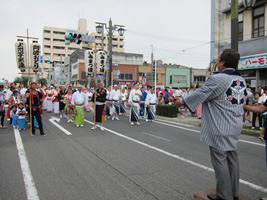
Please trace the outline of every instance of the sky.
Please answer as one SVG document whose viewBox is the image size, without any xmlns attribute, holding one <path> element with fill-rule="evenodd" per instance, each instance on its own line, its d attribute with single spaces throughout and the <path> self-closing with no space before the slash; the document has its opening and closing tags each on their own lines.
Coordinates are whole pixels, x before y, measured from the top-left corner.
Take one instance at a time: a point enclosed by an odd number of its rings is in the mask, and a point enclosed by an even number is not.
<svg viewBox="0 0 267 200">
<path fill-rule="evenodd" d="M 25 35 L 28 27 L 30 36 L 39 38 L 39 43 L 42 44 L 42 32 L 44 26 L 50 26 L 71 29 L 78 29 L 78 19 L 83 18 L 87 19 L 87 28 L 90 33 L 95 32 L 95 26 L 94 22 L 102 22 L 107 23 L 111 17 L 113 24 L 124 25 L 127 30 L 125 33 L 125 52 L 132 53 L 139 53 L 144 55 L 144 61 L 151 62 L 152 44 L 155 59 L 161 59 L 165 63 L 173 63 L 195 68 L 208 68 L 210 59 L 210 44 L 211 0 L 96 0 L 48 0 L 44 1 L 36 0 L 0 0 L 0 25 L 1 29 L 0 34 L 0 82 L 3 78 L 12 82 L 18 74 L 15 53 L 15 44 L 17 40 L 16 36 L 21 35 Z"/>
</svg>

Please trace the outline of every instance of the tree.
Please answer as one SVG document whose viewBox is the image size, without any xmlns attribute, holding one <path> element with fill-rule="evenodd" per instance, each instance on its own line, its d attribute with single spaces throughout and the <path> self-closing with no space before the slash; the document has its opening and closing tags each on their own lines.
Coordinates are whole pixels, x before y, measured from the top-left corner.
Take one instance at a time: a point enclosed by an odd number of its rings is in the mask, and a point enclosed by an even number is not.
<svg viewBox="0 0 267 200">
<path fill-rule="evenodd" d="M 41 85 L 43 88 L 43 86 L 47 85 L 47 80 L 45 78 L 41 78 L 37 80 L 37 83 Z"/>
<path fill-rule="evenodd" d="M 25 87 L 28 87 L 28 77 L 16 77 L 14 81 L 15 85 L 17 85 L 17 83 L 23 83 Z"/>
</svg>

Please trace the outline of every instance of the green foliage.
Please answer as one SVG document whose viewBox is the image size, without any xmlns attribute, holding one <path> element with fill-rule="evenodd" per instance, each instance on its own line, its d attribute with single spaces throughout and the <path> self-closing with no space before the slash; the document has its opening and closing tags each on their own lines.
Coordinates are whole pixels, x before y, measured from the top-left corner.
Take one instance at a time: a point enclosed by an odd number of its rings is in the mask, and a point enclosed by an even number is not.
<svg viewBox="0 0 267 200">
<path fill-rule="evenodd" d="M 160 116 L 169 117 L 177 117 L 178 115 L 178 109 L 175 105 L 163 104 L 159 104 L 157 107 L 156 114 Z"/>
<path fill-rule="evenodd" d="M 16 77 L 14 81 L 15 85 L 18 83 L 23 83 L 26 88 L 28 87 L 28 77 Z"/>
<path fill-rule="evenodd" d="M 43 88 L 43 86 L 47 85 L 47 80 L 45 78 L 41 78 L 37 80 L 37 83 L 41 85 Z"/>
</svg>

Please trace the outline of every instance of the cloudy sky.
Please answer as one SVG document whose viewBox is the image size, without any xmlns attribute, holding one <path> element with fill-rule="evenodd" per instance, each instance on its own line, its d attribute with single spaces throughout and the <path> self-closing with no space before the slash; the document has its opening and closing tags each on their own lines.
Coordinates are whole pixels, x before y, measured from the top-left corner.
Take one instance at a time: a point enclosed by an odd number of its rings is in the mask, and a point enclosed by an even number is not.
<svg viewBox="0 0 267 200">
<path fill-rule="evenodd" d="M 87 19 L 89 33 L 95 32 L 95 21 L 108 23 L 110 17 L 114 24 L 121 24 L 126 26 L 127 31 L 125 34 L 125 52 L 138 53 L 144 54 L 144 61 L 150 61 L 151 51 L 151 45 L 154 45 L 154 57 L 162 60 L 167 63 L 174 63 L 196 68 L 207 68 L 209 63 L 210 48 L 209 44 L 210 38 L 210 21 L 211 5 L 210 0 L 96 0 L 48 0 L 44 1 L 34 0 L 0 0 L 0 25 L 1 29 L 0 34 L 0 81 L 3 78 L 13 81 L 19 71 L 17 69 L 15 55 L 15 44 L 17 35 L 26 35 L 26 30 L 28 27 L 31 36 L 40 38 L 40 42 L 42 45 L 42 31 L 44 26 L 50 26 L 74 29 L 78 29 L 78 19 L 83 17 Z"/>
</svg>

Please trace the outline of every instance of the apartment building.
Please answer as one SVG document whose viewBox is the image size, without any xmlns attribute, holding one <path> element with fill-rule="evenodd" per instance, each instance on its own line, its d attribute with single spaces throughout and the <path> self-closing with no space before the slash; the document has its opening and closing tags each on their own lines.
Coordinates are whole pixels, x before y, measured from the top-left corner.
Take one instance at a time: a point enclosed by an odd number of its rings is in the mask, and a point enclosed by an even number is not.
<svg viewBox="0 0 267 200">
<path fill-rule="evenodd" d="M 65 57 L 69 56 L 77 49 L 92 49 L 96 46 L 97 47 L 102 47 L 102 39 L 101 35 L 94 32 L 91 33 L 90 36 L 95 37 L 95 43 L 91 43 L 83 42 L 81 44 L 71 43 L 68 45 L 65 44 L 65 35 L 70 29 L 45 26 L 43 29 L 43 46 L 42 44 L 43 54 L 44 70 L 43 77 L 47 78 L 47 73 L 48 69 L 52 67 L 52 63 L 57 64 L 63 65 Z M 120 36 L 114 34 L 112 40 L 113 52 L 124 52 L 124 36 Z M 87 19 L 79 19 L 78 24 L 78 30 L 73 30 L 79 33 L 88 35 L 87 24 Z M 107 36 L 104 34 L 104 49 L 107 50 L 108 44 Z M 91 28 L 95 30 L 95 27 Z"/>
</svg>

